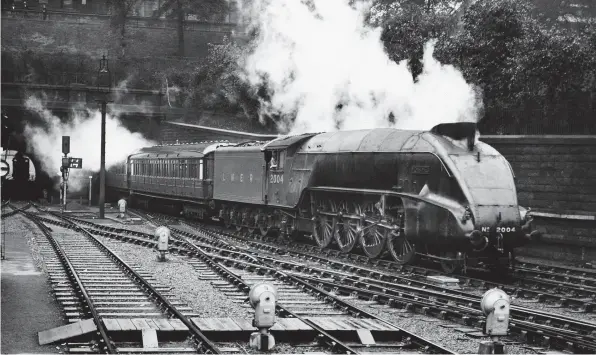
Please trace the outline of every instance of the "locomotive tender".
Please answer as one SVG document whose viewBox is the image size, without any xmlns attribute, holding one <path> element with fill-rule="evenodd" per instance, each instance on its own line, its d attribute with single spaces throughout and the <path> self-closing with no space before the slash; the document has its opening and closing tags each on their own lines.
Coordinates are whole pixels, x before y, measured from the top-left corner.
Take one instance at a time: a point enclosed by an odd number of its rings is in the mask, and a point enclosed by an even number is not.
<svg viewBox="0 0 596 355">
<path fill-rule="evenodd" d="M 293 236 L 299 233 L 310 235 L 322 249 L 334 242 L 342 252 L 349 252 L 359 246 L 368 257 L 376 258 L 388 251 L 399 264 L 413 263 L 418 255 L 440 261 L 444 269 L 449 272 L 481 261 L 493 265 L 513 258 L 513 251 L 539 234 L 532 230 L 529 212 L 518 205 L 513 171 L 505 158 L 490 146 L 476 140 L 476 126 L 472 123 L 439 124 L 430 131 L 412 131 L 387 128 L 284 136 L 267 142 L 250 141 L 238 144 L 219 142 L 158 146 L 142 149 L 106 175 L 108 188 L 130 194 L 135 203 L 171 209 L 201 219 L 217 217 L 227 227 L 261 234 L 278 233 L 284 236 Z"/>
</svg>

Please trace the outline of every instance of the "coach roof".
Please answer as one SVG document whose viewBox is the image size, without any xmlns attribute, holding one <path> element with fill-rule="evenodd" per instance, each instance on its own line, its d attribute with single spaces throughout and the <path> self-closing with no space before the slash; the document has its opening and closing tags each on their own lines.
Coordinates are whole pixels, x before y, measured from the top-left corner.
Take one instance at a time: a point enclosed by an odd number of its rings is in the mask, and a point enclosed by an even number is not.
<svg viewBox="0 0 596 355">
<path fill-rule="evenodd" d="M 209 141 L 207 142 L 203 142 L 183 144 L 160 145 L 143 148 L 131 155 L 131 159 L 156 158 L 164 158 L 168 157 L 177 158 L 200 158 L 213 151 L 219 146 L 231 145 L 230 143 L 223 141 Z"/>
</svg>

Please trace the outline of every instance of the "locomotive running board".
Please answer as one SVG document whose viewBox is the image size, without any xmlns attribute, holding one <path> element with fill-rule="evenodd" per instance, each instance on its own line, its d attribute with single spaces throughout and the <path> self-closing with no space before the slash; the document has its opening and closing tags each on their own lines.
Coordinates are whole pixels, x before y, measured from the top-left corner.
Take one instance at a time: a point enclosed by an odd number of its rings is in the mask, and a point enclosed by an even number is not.
<svg viewBox="0 0 596 355">
<path fill-rule="evenodd" d="M 369 195 L 381 195 L 401 197 L 420 201 L 440 207 L 450 211 L 456 211 L 463 215 L 465 209 L 456 203 L 448 204 L 428 198 L 424 196 L 388 190 L 361 189 L 337 187 L 323 186 L 308 188 L 308 191 L 338 192 L 345 193 L 353 193 Z"/>
</svg>

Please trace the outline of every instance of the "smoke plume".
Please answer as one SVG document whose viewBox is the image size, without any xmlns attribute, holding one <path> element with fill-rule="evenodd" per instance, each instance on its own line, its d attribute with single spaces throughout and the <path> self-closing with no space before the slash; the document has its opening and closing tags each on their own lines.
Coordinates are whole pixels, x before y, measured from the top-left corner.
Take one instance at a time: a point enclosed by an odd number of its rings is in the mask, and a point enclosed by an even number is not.
<svg viewBox="0 0 596 355">
<path fill-rule="evenodd" d="M 49 111 L 38 97 L 29 97 L 24 104 L 27 109 L 38 114 L 42 121 L 41 125 L 26 124 L 24 132 L 29 150 L 33 151 L 40 159 L 43 168 L 51 177 L 60 175 L 61 159 L 63 155 L 61 151 L 62 136 L 70 136 L 70 157 L 83 158 L 83 169 L 70 169 L 69 184 L 69 191 L 75 191 L 87 186 L 88 177 L 90 173 L 99 171 L 100 167 L 101 113 L 98 109 L 72 110 L 73 116 L 69 122 L 63 122 Z M 156 144 L 147 140 L 140 133 L 132 133 L 122 125 L 117 116 L 109 112 L 106 116 L 106 148 L 105 161 L 106 169 L 126 159 L 127 155 L 138 149 Z"/>
<path fill-rule="evenodd" d="M 253 0 L 246 11 L 250 29 L 257 31 L 255 47 L 241 63 L 244 80 L 256 87 L 266 87 L 271 100 L 262 103 L 261 114 L 275 114 L 281 117 L 280 130 L 293 133 L 386 127 L 427 130 L 440 123 L 468 121 L 477 122 L 482 103 L 473 86 L 467 83 L 460 72 L 451 65 L 443 65 L 433 58 L 434 41 L 429 41 L 425 47 L 423 59 L 424 71 L 415 82 L 405 60 L 397 64 L 388 58 L 380 38 L 382 29 L 371 27 L 364 22 L 369 5 L 358 2 L 351 6 L 348 0 Z"/>
</svg>

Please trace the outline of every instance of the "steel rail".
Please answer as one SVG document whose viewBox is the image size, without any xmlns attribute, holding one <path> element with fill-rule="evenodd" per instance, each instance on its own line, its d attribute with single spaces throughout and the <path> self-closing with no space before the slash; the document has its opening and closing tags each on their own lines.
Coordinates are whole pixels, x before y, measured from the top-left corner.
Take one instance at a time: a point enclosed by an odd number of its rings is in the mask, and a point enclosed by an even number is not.
<svg viewBox="0 0 596 355">
<path fill-rule="evenodd" d="M 538 327 L 542 326 L 547 328 L 541 329 L 538 333 L 547 331 L 551 336 L 560 337 L 561 329 L 550 326 L 543 326 L 538 323 Z M 524 320 L 516 320 L 514 321 L 522 325 L 526 329 L 533 329 L 537 327 L 537 324 L 535 323 L 528 322 Z M 243 254 L 245 254 L 246 258 L 250 258 L 251 260 L 255 260 L 255 257 L 247 254 L 238 252 L 233 250 L 222 250 L 219 247 L 219 252 L 230 253 L 236 254 L 236 256 Z M 200 238 L 205 242 L 214 243 L 213 239 L 202 237 L 200 237 L 188 232 L 180 231 L 178 232 Z M 238 260 L 224 257 L 216 257 L 226 262 L 238 262 Z M 421 303 L 420 306 L 427 310 L 431 307 L 437 305 L 429 304 L 425 304 Z M 589 348 L 592 344 L 588 341 L 582 340 L 586 342 L 585 344 L 579 344 L 581 346 L 585 346 Z M 441 316 L 445 316 L 447 311 L 452 312 L 448 309 L 441 309 Z M 253 263 L 252 267 L 262 267 L 262 266 L 254 264 Z M 573 336 L 583 336 L 580 334 L 574 333 Z M 271 272 L 277 271 L 273 268 L 269 268 Z M 469 301 L 473 302 L 478 300 L 470 299 Z M 466 316 L 468 322 L 471 318 L 468 317 L 470 316 Z M 381 295 L 373 295 L 373 297 L 378 297 Z M 563 319 L 563 322 L 567 322 L 569 320 Z M 570 334 L 569 331 L 565 331 L 568 335 Z M 527 332 L 527 330 L 523 330 L 520 332 Z M 395 303 L 395 295 L 393 300 Z M 406 299 L 405 301 L 412 301 Z M 173 230 L 177 231 L 174 227 Z M 223 242 L 218 244 L 224 244 Z M 210 247 L 204 246 L 210 249 Z M 532 315 L 528 316 L 532 318 Z M 530 333 L 536 333 L 535 331 Z M 263 257 L 259 257 L 262 258 L 267 258 Z M 576 341 L 575 344 L 578 344 Z"/>
<path fill-rule="evenodd" d="M 373 290 L 368 283 L 365 289 L 353 286 L 348 286 L 310 277 L 282 273 L 276 268 L 240 260 L 236 257 L 234 258 L 212 255 L 215 259 L 221 260 L 225 263 L 230 263 L 237 267 L 245 267 L 296 278 L 305 280 L 300 284 L 309 283 L 311 289 L 324 295 L 324 298 L 333 299 L 333 304 L 342 303 L 339 308 L 344 310 L 348 309 L 353 313 L 363 316 L 357 312 L 364 312 L 358 308 L 345 302 L 333 295 L 321 291 L 326 284 L 329 288 L 333 287 L 333 291 L 343 290 L 348 294 L 359 294 L 364 293 L 369 299 L 390 305 L 401 303 L 410 311 L 416 306 L 423 313 L 429 315 L 431 314 L 442 319 L 451 318 L 460 318 L 466 326 L 476 324 L 478 328 L 483 328 L 484 322 L 484 314 L 478 309 L 470 306 L 480 302 L 476 299 L 469 299 L 456 305 L 452 304 L 455 297 L 443 304 L 437 304 L 432 301 L 417 299 L 418 295 L 409 294 L 407 298 L 405 292 L 384 288 L 380 290 Z M 582 334 L 577 330 L 568 329 L 564 327 L 556 327 L 548 325 L 549 319 L 543 324 L 522 319 L 512 319 L 511 328 L 515 330 L 517 334 L 527 337 L 542 339 L 546 334 L 554 340 L 558 340 L 557 346 L 564 349 L 570 344 L 574 344 L 581 351 L 587 349 L 592 350 L 596 349 L 596 338 L 589 334 Z M 585 326 L 593 328 L 585 331 L 593 331 L 594 324 L 583 322 Z M 529 317 L 540 315 L 530 313 Z M 246 258 L 253 258 L 247 254 Z M 372 318 L 379 318 L 371 314 Z"/>
<path fill-rule="evenodd" d="M 69 218 L 50 212 L 48 213 L 62 220 L 63 222 L 48 219 L 41 217 L 48 222 L 75 230 L 85 235 L 99 248 L 107 254 L 109 258 L 116 262 L 127 274 L 132 275 L 134 280 L 138 283 L 142 284 L 142 289 L 149 294 L 150 299 L 157 299 L 159 303 L 159 308 L 165 311 L 168 315 L 173 314 L 187 326 L 194 342 L 198 349 L 206 353 L 213 353 L 220 354 L 221 352 L 202 332 L 183 315 L 181 314 L 172 303 L 158 291 L 145 279 L 110 249 L 95 237 L 87 230 L 72 222 Z"/>
<path fill-rule="evenodd" d="M 548 336 L 552 340 L 559 340 L 558 344 L 560 349 L 567 349 L 571 343 L 576 346 L 574 350 L 578 350 L 584 354 L 586 350 L 596 352 L 596 336 L 583 334 L 579 334 L 575 331 L 556 328 L 551 326 L 524 320 L 514 319 L 510 321 L 510 329 L 514 329 L 517 333 L 525 337 L 529 334 L 536 336 L 543 337 Z M 337 283 L 331 282 L 318 278 L 299 276 L 301 278 L 311 283 L 329 287 L 335 290 L 343 290 L 346 294 L 351 294 L 355 292 L 374 298 L 378 301 L 392 302 L 393 296 L 387 293 L 388 289 L 384 292 L 380 292 L 362 288 L 344 285 Z M 475 316 L 479 317 L 483 315 L 481 311 L 470 308 L 466 312 L 471 316 Z M 460 310 L 465 311 L 463 307 Z"/>
<path fill-rule="evenodd" d="M 70 223 L 69 227 L 89 237 L 92 242 L 108 255 L 108 257 L 116 262 L 128 274 L 132 275 L 135 281 L 143 286 L 142 288 L 148 293 L 150 298 L 157 299 L 161 309 L 163 307 L 168 315 L 172 314 L 186 325 L 198 349 L 207 353 L 211 353 L 222 354 L 216 345 L 212 342 L 190 321 L 164 296 L 158 291 L 143 277 L 131 267 L 122 259 L 104 244 L 84 228 L 77 225 L 71 221 L 66 217 L 55 214 L 52 214 Z"/>
<path fill-rule="evenodd" d="M 1 218 L 6 218 L 15 215 L 21 211 L 25 211 L 32 207 L 32 203 L 29 203 L 24 206 L 20 208 L 17 207 L 12 204 L 13 203 L 7 202 L 6 205 L 1 206 L 4 207 L 9 207 L 13 210 L 5 213 L 2 213 Z"/>
<path fill-rule="evenodd" d="M 530 278 L 531 280 L 536 279 L 540 281 L 554 282 L 559 285 L 563 285 L 569 287 L 581 287 L 582 289 L 596 293 L 596 278 L 555 272 L 522 267 L 516 266 L 514 273 L 514 276 L 521 278 Z M 569 281 L 576 281 L 573 283 L 569 283 Z"/>
<path fill-rule="evenodd" d="M 429 351 L 441 353 L 453 353 L 448 350 L 440 346 L 406 331 L 383 319 L 350 304 L 342 300 L 337 297 L 315 287 L 313 287 L 291 275 L 283 273 L 276 269 L 263 264 L 256 257 L 240 251 L 206 245 L 202 247 L 211 250 L 217 253 L 228 253 L 238 257 L 246 258 L 254 261 L 259 264 L 252 264 L 254 267 L 266 269 L 283 281 L 301 285 L 301 288 L 307 287 L 313 292 L 320 294 L 328 301 L 332 301 L 331 303 L 336 307 L 344 311 L 349 310 L 351 313 L 380 321 L 405 333 L 405 338 L 414 343 L 419 347 Z M 216 255 L 209 255 L 188 240 L 188 236 L 212 244 L 222 244 L 233 249 L 238 249 L 220 240 L 215 240 L 177 229 L 173 227 L 168 227 L 175 233 L 179 234 L 181 239 L 185 240 L 192 248 L 211 260 L 215 258 L 223 261 L 234 262 L 238 260 Z M 285 312 L 290 314 L 308 324 L 329 339 L 330 335 L 311 321 L 302 318 L 290 311 L 284 308 Z M 330 344 L 339 344 L 336 339 L 332 339 Z M 217 265 L 213 261 L 207 265 Z M 244 281 L 238 278 L 235 283 Z M 150 222 L 149 218 L 144 218 Z M 221 265 L 220 268 L 226 268 Z M 226 269 L 230 273 L 232 272 Z"/>
<path fill-rule="evenodd" d="M 194 252 L 194 254 L 210 266 L 215 271 L 223 275 L 242 291 L 248 294 L 250 287 L 245 281 L 231 271 L 215 262 L 212 257 L 206 253 L 188 239 L 188 238 L 177 236 L 183 239 Z M 322 328 L 311 321 L 303 318 L 278 303 L 275 307 L 282 313 L 288 314 L 293 318 L 298 319 L 309 325 L 325 338 L 328 344 L 332 349 L 339 348 L 342 353 L 353 354 L 358 354 L 358 352 L 328 333 Z"/>
<path fill-rule="evenodd" d="M 420 295 L 404 293 L 407 292 L 421 292 L 426 294 L 430 297 L 441 299 L 446 303 L 454 303 L 459 304 L 463 307 L 470 304 L 479 302 L 479 297 L 461 291 L 453 290 L 447 290 L 442 287 L 413 280 L 406 285 L 377 280 L 370 279 L 370 281 L 380 285 L 367 284 L 367 288 L 376 287 L 381 290 L 393 288 L 395 292 L 399 292 L 400 299 L 403 303 L 413 305 L 412 300 Z M 257 263 L 264 261 L 270 265 L 281 266 L 291 269 L 296 268 L 300 270 L 316 270 L 312 267 L 303 265 L 298 265 L 292 262 L 278 260 L 264 256 L 258 256 L 259 261 L 255 256 L 251 256 L 241 251 L 221 248 L 221 243 L 218 239 L 214 240 L 171 227 L 173 231 L 194 239 L 198 239 L 202 242 L 214 244 L 218 244 L 217 248 L 206 244 L 202 247 L 222 255 L 222 253 L 251 260 Z M 522 320 L 537 317 L 547 323 L 559 324 L 559 328 L 569 328 L 570 324 L 574 328 L 588 328 L 593 327 L 587 331 L 593 331 L 594 324 L 582 322 L 566 317 L 554 315 L 518 306 L 512 306 L 512 313 Z M 454 316 L 458 319 L 462 316 L 448 309 L 441 309 L 441 317 Z M 336 276 L 341 273 L 335 271 L 318 269 L 322 276 L 326 274 Z M 419 301 L 420 307 L 427 308 L 434 306 L 432 303 L 426 303 Z M 238 260 L 224 257 L 219 257 L 225 261 L 233 261 Z M 354 280 L 355 283 L 362 283 L 362 277 L 358 280 Z M 410 285 L 417 283 L 422 287 L 415 287 Z M 350 277 L 349 275 L 341 274 L 344 279 Z M 467 318 L 466 323 L 472 319 Z M 397 289 L 405 289 L 405 292 Z M 446 291 L 450 293 L 446 295 Z"/>
<path fill-rule="evenodd" d="M 570 335 L 569 331 L 565 328 L 570 324 L 580 328 L 584 327 L 589 328 L 587 331 L 594 332 L 594 325 L 586 322 L 578 322 L 569 318 L 560 316 L 555 316 L 538 311 L 532 311 L 521 307 L 513 306 L 514 314 L 525 314 L 525 318 L 534 318 L 538 316 L 543 318 L 547 318 L 546 323 L 554 321 L 558 323 L 563 323 L 562 327 L 545 326 L 535 322 L 531 322 L 521 319 L 516 319 L 517 324 L 520 324 L 520 333 L 532 333 L 539 336 L 541 332 L 546 332 L 550 335 L 560 339 L 568 343 L 573 341 L 573 336 L 577 336 L 590 337 L 590 340 L 584 340 L 576 341 L 575 344 L 590 349 L 594 349 L 594 344 L 591 339 L 592 335 L 578 334 L 579 329 L 573 331 L 574 335 Z M 474 303 L 479 302 L 474 297 L 467 300 Z M 445 316 L 447 309 L 441 310 L 441 316 Z M 421 305 L 424 309 L 428 309 L 429 304 Z M 382 297 L 382 293 L 374 295 L 372 297 Z M 441 296 L 441 293 L 435 293 L 434 297 Z M 451 303 L 458 297 L 451 297 Z M 403 294 L 403 292 L 395 290 L 399 294 Z M 536 328 L 540 328 L 539 331 L 535 331 Z M 480 314 L 478 310 L 473 310 Z M 232 262 L 237 260 L 231 259 Z M 465 309 L 465 305 L 461 306 Z M 411 305 L 412 300 L 409 301 Z M 389 290 L 383 290 L 386 292 Z M 470 317 L 471 315 L 466 316 Z"/>
<path fill-rule="evenodd" d="M 478 302 L 478 297 L 465 292 L 454 290 L 448 290 L 448 295 L 445 288 L 439 286 L 426 283 L 414 280 L 408 281 L 407 285 L 390 282 L 370 278 L 366 287 L 372 287 L 371 283 L 377 284 L 379 289 L 389 288 L 398 289 L 404 289 L 408 292 L 412 292 L 423 293 L 431 297 L 443 299 L 445 303 L 452 302 L 465 306 L 466 304 Z M 560 328 L 569 328 L 570 326 L 574 328 L 588 328 L 592 327 L 589 331 L 594 331 L 592 323 L 591 324 L 560 316 L 544 313 L 518 306 L 512 306 L 512 314 L 521 319 L 537 318 L 549 323 L 558 324 Z M 282 261 L 263 256 L 259 256 L 260 260 L 276 266 L 284 266 L 287 268 L 293 268 L 311 270 L 317 269 L 310 266 L 300 265 L 287 261 Z M 199 239 L 203 242 L 221 244 L 216 241 L 177 229 L 172 227 L 173 231 L 195 239 Z M 402 295 L 411 296 L 398 298 L 405 304 L 411 303 L 411 299 L 419 296 L 414 294 L 407 294 L 402 291 L 399 291 Z M 451 316 L 457 318 L 462 318 L 455 312 L 451 312 L 447 309 L 442 309 L 441 317 Z M 235 256 L 241 256 L 244 254 L 236 250 L 227 250 L 223 249 L 218 245 L 217 253 L 239 253 Z M 340 272 L 329 270 L 320 269 L 316 270 L 322 275 L 327 274 L 337 276 Z M 352 280 L 353 283 L 363 283 L 360 277 L 359 280 Z M 431 307 L 432 304 L 421 304 L 421 307 Z M 213 247 L 206 245 L 203 247 L 213 251 Z M 352 276 L 342 274 L 344 280 Z M 422 287 L 415 287 L 411 284 L 417 284 Z M 253 255 L 252 260 L 257 260 Z M 184 252 L 180 249 L 179 254 Z"/>
<path fill-rule="evenodd" d="M 395 292 L 396 296 L 403 298 L 408 294 L 412 298 L 417 298 L 421 293 L 437 300 L 441 300 L 446 304 L 457 304 L 463 307 L 466 307 L 473 303 L 480 304 L 480 297 L 462 291 L 443 288 L 433 289 L 426 288 L 426 284 L 420 287 L 410 285 L 384 281 L 366 277 L 361 277 L 347 274 L 332 270 L 324 269 L 308 266 L 299 265 L 293 262 L 275 259 L 270 257 L 259 256 L 260 259 L 265 259 L 271 264 L 289 269 L 297 269 L 302 272 L 307 271 L 312 274 L 316 272 L 319 276 L 323 277 L 327 275 L 343 283 L 349 282 L 354 286 L 360 285 L 366 289 L 375 290 L 382 292 Z M 516 305 L 511 305 L 511 315 L 521 320 L 533 318 L 537 321 L 541 321 L 551 324 L 557 324 L 560 329 L 573 329 L 596 334 L 596 324 L 594 323 L 576 320 L 565 316 L 553 314 Z"/>
<path fill-rule="evenodd" d="M 87 313 L 91 315 L 97 328 L 98 332 L 101 337 L 100 342 L 104 343 L 103 347 L 100 346 L 100 350 L 111 354 L 118 353 L 113 343 L 108 336 L 108 331 L 97 311 L 83 283 L 73 265 L 67 256 L 64 250 L 50 233 L 45 225 L 41 222 L 33 215 L 20 209 L 20 212 L 28 218 L 39 228 L 49 241 L 65 268 L 73 286 L 77 289 L 76 293 L 87 311 Z"/>
<path fill-rule="evenodd" d="M 212 230 L 203 228 L 211 233 L 237 239 L 250 244 L 255 248 L 278 253 L 281 251 L 294 254 L 298 257 L 313 261 L 317 261 L 323 264 L 343 270 L 347 270 L 370 277 L 375 276 L 380 279 L 394 279 L 398 278 L 409 283 L 415 283 L 424 284 L 426 287 L 439 289 L 439 286 L 413 279 L 405 276 L 387 273 L 394 271 L 400 272 L 403 271 L 400 267 L 393 269 L 389 267 L 394 263 L 383 260 L 376 260 L 372 262 L 375 267 L 384 262 L 387 272 L 370 269 L 363 266 L 350 264 L 342 261 L 333 260 L 301 251 L 297 250 L 293 250 L 287 247 L 283 248 L 278 245 L 272 245 L 239 236 L 235 233 L 230 233 Z M 541 300 L 548 299 L 559 301 L 561 306 L 568 307 L 574 306 L 585 312 L 591 312 L 596 309 L 596 305 L 592 302 L 560 294 L 506 284 L 499 282 L 473 278 L 466 276 L 458 275 L 456 276 L 464 279 L 464 285 L 482 287 L 486 289 L 490 287 L 498 287 L 509 293 L 520 296 L 523 295 L 533 295 L 537 297 Z M 433 273 L 437 273 L 436 270 L 426 269 L 420 267 L 402 266 L 408 270 L 415 269 L 415 274 L 426 275 Z M 333 250 L 323 250 L 322 253 L 327 255 L 346 258 L 345 255 Z M 362 261 L 361 258 L 369 259 L 364 256 L 353 261 Z M 549 283 L 549 289 L 552 289 L 553 284 Z"/>
<path fill-rule="evenodd" d="M 571 276 L 593 277 L 596 278 L 596 268 L 590 268 L 578 267 L 559 265 L 547 265 L 529 261 L 519 260 L 516 263 L 516 268 L 523 267 L 532 270 L 538 270 L 546 272 L 556 272 L 559 274 L 565 274 Z"/>
</svg>

